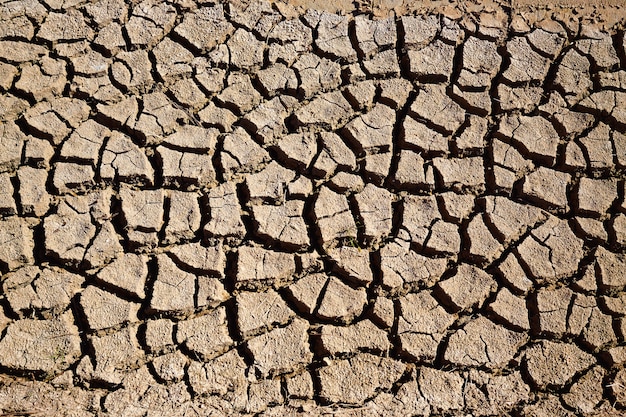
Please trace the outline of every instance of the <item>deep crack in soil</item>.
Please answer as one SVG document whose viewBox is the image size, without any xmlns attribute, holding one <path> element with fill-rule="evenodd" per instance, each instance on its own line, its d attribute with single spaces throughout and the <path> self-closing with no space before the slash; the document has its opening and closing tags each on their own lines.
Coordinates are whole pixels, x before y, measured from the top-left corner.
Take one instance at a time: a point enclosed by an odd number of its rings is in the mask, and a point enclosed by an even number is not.
<svg viewBox="0 0 626 417">
<path fill-rule="evenodd" d="M 626 411 L 626 46 L 623 12 L 616 3 L 535 7 L 526 1 L 445 4 L 393 1 L 343 2 L 262 2 L 11 0 L 0 5 L 0 415 L 127 416 L 286 415 L 493 416 L 620 416 Z"/>
</svg>

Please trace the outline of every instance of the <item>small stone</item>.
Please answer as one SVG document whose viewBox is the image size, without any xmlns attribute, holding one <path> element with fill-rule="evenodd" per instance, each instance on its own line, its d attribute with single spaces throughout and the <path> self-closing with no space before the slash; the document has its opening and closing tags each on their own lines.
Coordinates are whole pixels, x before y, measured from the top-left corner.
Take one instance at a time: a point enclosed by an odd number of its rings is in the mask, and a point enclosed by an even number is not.
<svg viewBox="0 0 626 417">
<path fill-rule="evenodd" d="M 290 373 L 301 369 L 309 363 L 313 356 L 309 349 L 308 334 L 309 324 L 304 320 L 296 318 L 287 326 L 283 328 L 277 328 L 265 334 L 253 338 L 247 342 L 247 348 L 251 353 L 254 359 L 255 368 L 263 377 L 281 375 L 279 374 Z"/>
<path fill-rule="evenodd" d="M 216 357 L 226 352 L 234 342 L 229 336 L 226 321 L 226 312 L 224 307 L 220 307 L 207 314 L 179 322 L 176 331 L 176 341 L 185 346 L 185 348 L 197 355 L 205 361 Z"/>
</svg>

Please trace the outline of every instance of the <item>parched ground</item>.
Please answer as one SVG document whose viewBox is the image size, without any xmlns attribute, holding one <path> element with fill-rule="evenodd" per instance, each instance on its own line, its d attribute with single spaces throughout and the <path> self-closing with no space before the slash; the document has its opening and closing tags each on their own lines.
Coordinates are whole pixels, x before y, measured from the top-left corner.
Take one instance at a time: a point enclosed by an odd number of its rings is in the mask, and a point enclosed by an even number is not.
<svg viewBox="0 0 626 417">
<path fill-rule="evenodd" d="M 362 416 L 620 416 L 626 412 L 626 45 L 619 7 L 602 15 L 570 8 L 512 8 L 509 3 L 406 6 L 402 1 L 348 3 L 336 10 L 305 9 L 325 2 L 221 3 L 184 0 L 159 1 L 4 0 L 0 10 L 0 415 L 111 416 L 339 415 Z"/>
</svg>

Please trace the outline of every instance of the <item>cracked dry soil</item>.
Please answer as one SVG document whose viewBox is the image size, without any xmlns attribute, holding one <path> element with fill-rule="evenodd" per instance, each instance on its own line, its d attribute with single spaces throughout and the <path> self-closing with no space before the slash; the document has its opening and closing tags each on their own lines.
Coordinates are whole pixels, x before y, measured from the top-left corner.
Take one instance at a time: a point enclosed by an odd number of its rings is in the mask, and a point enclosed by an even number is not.
<svg viewBox="0 0 626 417">
<path fill-rule="evenodd" d="M 11 0 L 0 3 L 0 374 L 0 414 L 5 415 L 112 416 L 322 415 L 457 416 L 621 416 L 626 408 L 626 49 L 623 26 L 599 27 L 573 15 L 515 15 L 506 6 L 373 17 L 364 8 L 349 14 L 297 10 L 283 3 L 198 3 L 188 0 L 156 1 Z"/>
</svg>

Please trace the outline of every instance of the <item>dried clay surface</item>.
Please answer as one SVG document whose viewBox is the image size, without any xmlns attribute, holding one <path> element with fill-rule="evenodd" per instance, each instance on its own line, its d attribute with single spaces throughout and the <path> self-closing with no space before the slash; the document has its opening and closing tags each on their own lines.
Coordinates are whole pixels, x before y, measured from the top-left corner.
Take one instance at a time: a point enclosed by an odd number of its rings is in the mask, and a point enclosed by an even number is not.
<svg viewBox="0 0 626 417">
<path fill-rule="evenodd" d="M 268 2 L 233 3 L 143 0 L 12 0 L 0 2 L 0 415 L 133 416 L 343 415 L 348 416 L 622 416 L 626 411 L 626 42 L 622 25 L 594 24 L 594 15 L 517 11 L 501 3 L 429 10 L 376 9 L 376 1 L 335 12 Z"/>
</svg>

